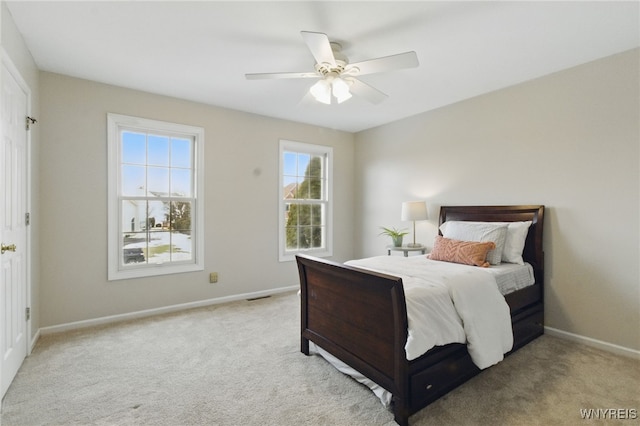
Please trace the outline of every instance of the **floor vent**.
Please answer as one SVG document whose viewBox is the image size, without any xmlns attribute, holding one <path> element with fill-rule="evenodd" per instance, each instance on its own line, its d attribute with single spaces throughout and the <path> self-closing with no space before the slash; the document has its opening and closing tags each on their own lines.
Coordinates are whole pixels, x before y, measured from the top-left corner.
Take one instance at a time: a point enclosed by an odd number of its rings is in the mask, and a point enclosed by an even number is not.
<svg viewBox="0 0 640 426">
<path fill-rule="evenodd" d="M 266 296 L 257 297 L 248 299 L 245 299 L 250 302 L 253 301 L 269 298 L 272 296 L 268 295 Z"/>
</svg>

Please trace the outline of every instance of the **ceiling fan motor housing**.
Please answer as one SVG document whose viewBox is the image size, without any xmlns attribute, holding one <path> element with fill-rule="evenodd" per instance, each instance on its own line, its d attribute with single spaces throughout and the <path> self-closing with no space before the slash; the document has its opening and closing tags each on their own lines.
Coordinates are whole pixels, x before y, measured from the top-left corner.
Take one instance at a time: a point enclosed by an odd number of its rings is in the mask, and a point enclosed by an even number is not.
<svg viewBox="0 0 640 426">
<path fill-rule="evenodd" d="M 315 65 L 316 72 L 318 72 L 321 76 L 325 77 L 331 74 L 335 74 L 334 77 L 341 75 L 345 70 L 348 64 L 349 64 L 348 59 L 341 51 L 342 47 L 339 43 L 335 42 L 330 42 L 331 49 L 335 60 L 335 66 L 327 62 L 319 63 Z"/>
</svg>

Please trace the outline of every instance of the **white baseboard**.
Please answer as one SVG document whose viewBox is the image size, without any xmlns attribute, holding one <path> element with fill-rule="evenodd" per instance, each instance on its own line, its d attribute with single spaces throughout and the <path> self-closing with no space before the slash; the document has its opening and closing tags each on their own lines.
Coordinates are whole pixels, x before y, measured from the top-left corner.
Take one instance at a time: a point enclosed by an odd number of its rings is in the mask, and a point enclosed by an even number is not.
<svg viewBox="0 0 640 426">
<path fill-rule="evenodd" d="M 30 343 L 30 347 L 28 349 L 28 353 L 27 355 L 31 354 L 31 353 L 35 347 L 41 333 L 39 328 L 32 338 Z"/>
<path fill-rule="evenodd" d="M 35 343 L 40 334 L 44 335 L 77 329 L 146 317 L 161 314 L 224 303 L 242 300 L 259 298 L 292 291 L 298 290 L 300 286 L 285 287 L 250 293 L 241 294 L 187 303 L 168 306 L 129 313 L 103 317 L 40 328 L 37 333 L 33 341 Z"/>
<path fill-rule="evenodd" d="M 575 334 L 550 327 L 544 326 L 545 334 L 556 337 L 572 341 L 590 346 L 609 352 L 628 357 L 636 359 L 640 359 L 640 351 L 624 347 L 610 343 Z"/>
</svg>

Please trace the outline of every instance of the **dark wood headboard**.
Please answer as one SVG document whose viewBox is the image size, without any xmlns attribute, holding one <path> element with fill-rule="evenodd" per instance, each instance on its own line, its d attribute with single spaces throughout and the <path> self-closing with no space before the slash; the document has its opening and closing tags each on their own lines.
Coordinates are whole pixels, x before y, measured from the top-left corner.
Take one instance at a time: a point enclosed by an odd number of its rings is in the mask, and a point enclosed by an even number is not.
<svg viewBox="0 0 640 426">
<path fill-rule="evenodd" d="M 523 253 L 523 259 L 533 266 L 536 276 L 536 280 L 539 284 L 543 282 L 544 263 L 544 256 L 542 243 L 544 205 L 516 205 L 514 206 L 442 206 L 440 209 L 439 224 L 450 220 L 465 221 L 501 222 L 532 221 L 525 243 L 525 247 Z"/>
</svg>

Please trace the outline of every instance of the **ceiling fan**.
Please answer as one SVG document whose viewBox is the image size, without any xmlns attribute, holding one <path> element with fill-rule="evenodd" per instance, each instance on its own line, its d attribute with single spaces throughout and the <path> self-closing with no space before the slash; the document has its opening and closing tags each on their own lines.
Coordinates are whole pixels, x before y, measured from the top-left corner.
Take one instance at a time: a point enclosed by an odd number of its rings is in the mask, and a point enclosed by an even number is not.
<svg viewBox="0 0 640 426">
<path fill-rule="evenodd" d="M 341 53 L 341 44 L 330 41 L 325 33 L 302 31 L 302 36 L 316 61 L 315 72 L 251 73 L 244 76 L 250 80 L 263 79 L 320 78 L 309 90 L 310 94 L 318 101 L 325 104 L 331 104 L 334 98 L 337 103 L 341 103 L 351 98 L 353 93 L 377 105 L 389 96 L 355 77 L 398 69 L 417 67 L 419 63 L 416 53 L 412 51 L 350 64 L 347 57 Z"/>
</svg>

